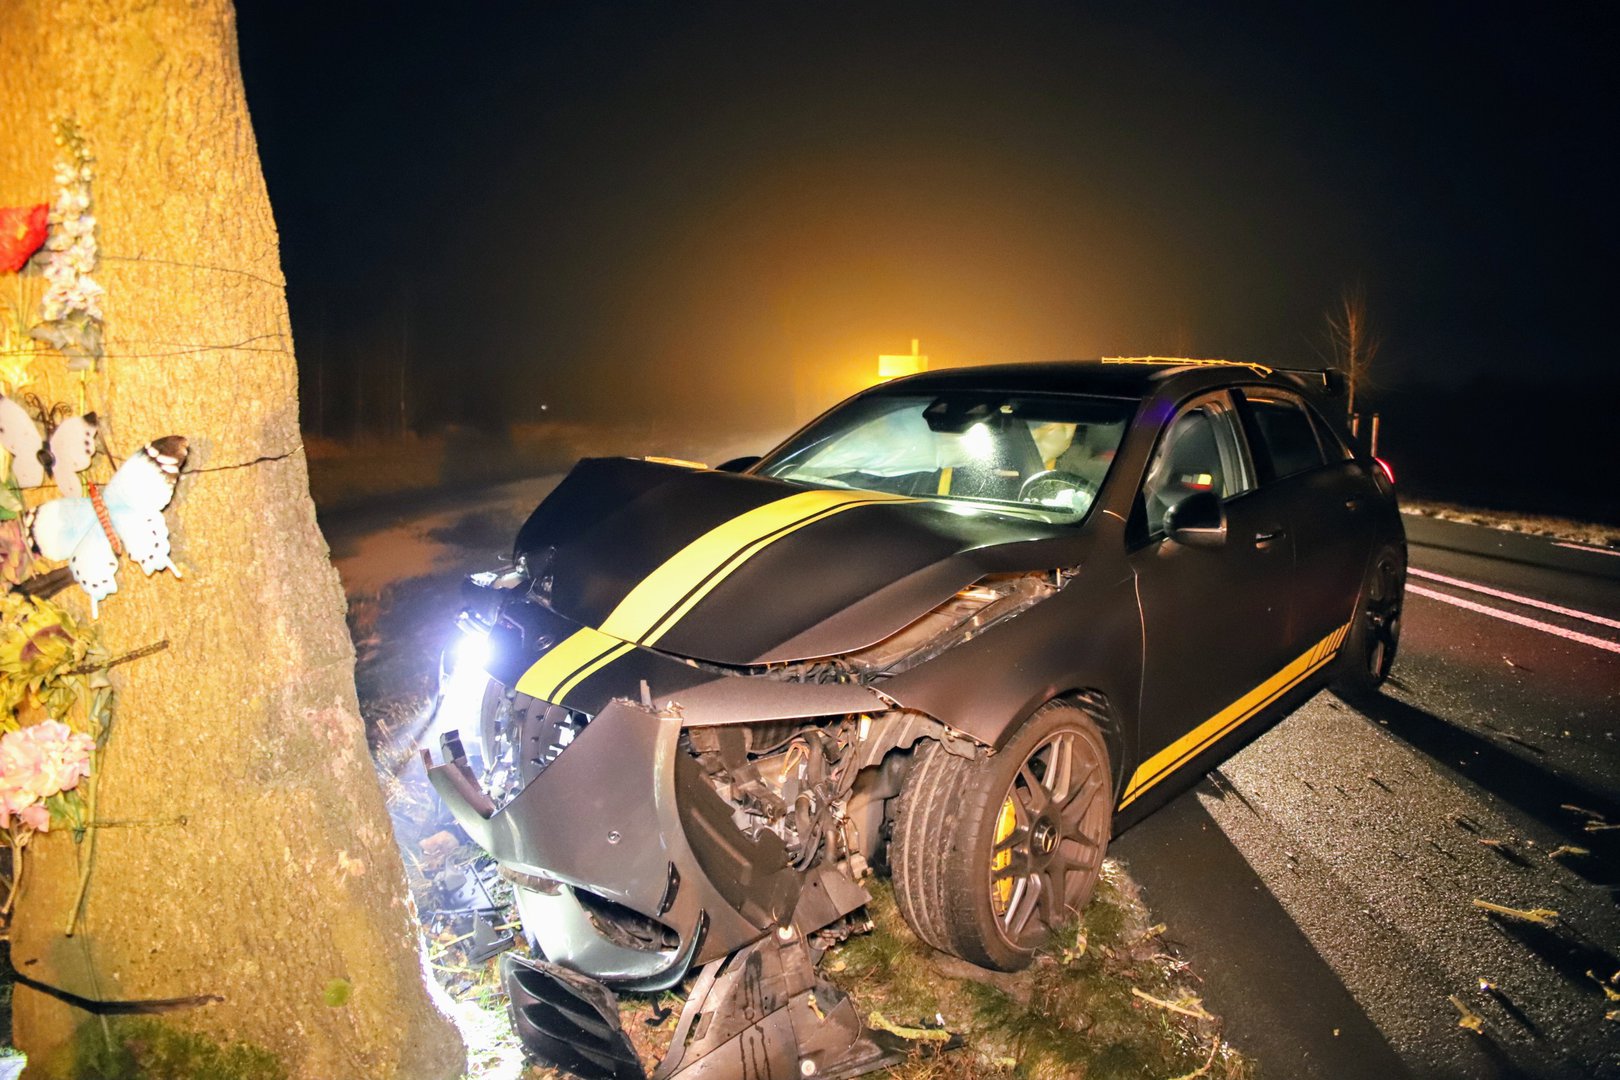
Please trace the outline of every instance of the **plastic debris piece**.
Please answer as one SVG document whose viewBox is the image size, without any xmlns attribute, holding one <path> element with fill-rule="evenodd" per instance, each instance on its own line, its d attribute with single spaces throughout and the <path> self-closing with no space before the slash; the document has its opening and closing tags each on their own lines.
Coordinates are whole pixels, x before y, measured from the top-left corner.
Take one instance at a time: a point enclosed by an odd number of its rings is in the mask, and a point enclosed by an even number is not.
<svg viewBox="0 0 1620 1080">
<path fill-rule="evenodd" d="M 467 959 L 469 963 L 481 963 L 513 946 L 515 942 L 515 935 L 504 927 L 497 926 L 486 913 L 479 913 L 474 916 L 471 947 L 467 951 Z"/>
</svg>

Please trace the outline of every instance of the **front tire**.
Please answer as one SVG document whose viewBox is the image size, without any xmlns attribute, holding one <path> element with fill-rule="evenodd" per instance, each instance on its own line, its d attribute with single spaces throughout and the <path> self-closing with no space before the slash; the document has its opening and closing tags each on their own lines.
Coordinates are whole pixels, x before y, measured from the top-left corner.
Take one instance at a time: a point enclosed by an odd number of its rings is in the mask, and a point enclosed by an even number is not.
<svg viewBox="0 0 1620 1080">
<path fill-rule="evenodd" d="M 1051 702 L 1035 712 L 1002 751 L 976 760 L 960 757 L 935 744 L 924 745 L 900 795 L 891 857 L 898 908 L 920 938 L 929 945 L 985 967 L 1009 971 L 1025 968 L 1053 930 L 1075 919 L 1093 893 L 1111 830 L 1113 795 L 1107 748 L 1095 720 L 1083 710 L 1064 702 Z"/>
</svg>

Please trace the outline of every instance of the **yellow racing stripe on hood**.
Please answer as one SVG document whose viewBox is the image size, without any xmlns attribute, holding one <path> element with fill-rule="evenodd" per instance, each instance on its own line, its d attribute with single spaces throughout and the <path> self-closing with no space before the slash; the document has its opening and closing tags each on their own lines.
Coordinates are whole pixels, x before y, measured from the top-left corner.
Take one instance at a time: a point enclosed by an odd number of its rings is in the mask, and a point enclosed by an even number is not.
<svg viewBox="0 0 1620 1080">
<path fill-rule="evenodd" d="M 874 492 L 818 489 L 800 492 L 750 510 L 717 526 L 692 541 L 634 586 L 597 628 L 582 628 L 538 659 L 517 682 L 516 690 L 555 704 L 583 680 L 630 649 L 630 644 L 652 644 L 665 634 L 723 580 L 767 546 L 801 528 L 841 512 L 872 503 L 911 501 L 904 497 Z"/>
</svg>

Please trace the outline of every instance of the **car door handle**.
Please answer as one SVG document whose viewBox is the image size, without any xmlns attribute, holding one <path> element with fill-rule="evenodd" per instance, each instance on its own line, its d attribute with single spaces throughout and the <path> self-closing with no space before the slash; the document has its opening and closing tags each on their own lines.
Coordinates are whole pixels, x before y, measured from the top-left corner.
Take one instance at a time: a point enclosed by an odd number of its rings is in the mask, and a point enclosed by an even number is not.
<svg viewBox="0 0 1620 1080">
<path fill-rule="evenodd" d="M 1285 530 L 1279 527 L 1275 527 L 1264 531 L 1257 532 L 1254 539 L 1256 547 L 1264 547 L 1269 545 L 1285 535 Z"/>
<path fill-rule="evenodd" d="M 1352 511 L 1358 510 L 1362 504 L 1362 500 L 1358 497 L 1352 496 L 1345 499 L 1344 504 L 1347 510 Z"/>
</svg>

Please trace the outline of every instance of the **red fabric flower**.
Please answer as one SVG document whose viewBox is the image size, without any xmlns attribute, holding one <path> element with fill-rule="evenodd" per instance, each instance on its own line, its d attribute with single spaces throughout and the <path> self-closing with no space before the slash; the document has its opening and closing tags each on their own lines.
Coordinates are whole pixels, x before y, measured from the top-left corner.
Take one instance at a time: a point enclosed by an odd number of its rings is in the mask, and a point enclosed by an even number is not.
<svg viewBox="0 0 1620 1080">
<path fill-rule="evenodd" d="M 43 203 L 30 207 L 0 208 L 0 272 L 14 272 L 20 270 L 45 241 L 47 235 L 48 205 Z"/>
</svg>

